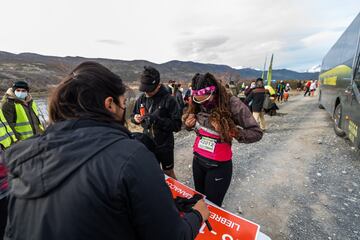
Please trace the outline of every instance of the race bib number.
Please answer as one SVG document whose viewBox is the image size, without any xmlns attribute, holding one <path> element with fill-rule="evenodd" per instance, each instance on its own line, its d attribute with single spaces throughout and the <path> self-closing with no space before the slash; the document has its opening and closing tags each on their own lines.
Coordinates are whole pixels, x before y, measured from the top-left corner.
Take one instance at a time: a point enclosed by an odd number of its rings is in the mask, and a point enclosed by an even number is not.
<svg viewBox="0 0 360 240">
<path fill-rule="evenodd" d="M 216 140 L 210 138 L 204 137 L 202 137 L 199 142 L 198 144 L 198 148 L 212 153 L 214 152 L 216 144 Z"/>
</svg>

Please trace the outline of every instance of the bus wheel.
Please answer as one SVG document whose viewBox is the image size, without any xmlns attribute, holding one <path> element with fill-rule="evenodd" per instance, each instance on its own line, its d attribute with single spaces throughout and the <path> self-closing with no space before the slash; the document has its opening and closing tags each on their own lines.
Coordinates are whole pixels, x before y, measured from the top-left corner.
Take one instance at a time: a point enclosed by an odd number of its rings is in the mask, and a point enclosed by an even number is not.
<svg viewBox="0 0 360 240">
<path fill-rule="evenodd" d="M 339 136 L 339 137 L 343 137 L 347 134 L 341 129 L 340 125 L 342 118 L 342 108 L 340 102 L 336 107 L 334 113 L 333 120 L 334 118 L 334 128 L 335 134 Z"/>
</svg>

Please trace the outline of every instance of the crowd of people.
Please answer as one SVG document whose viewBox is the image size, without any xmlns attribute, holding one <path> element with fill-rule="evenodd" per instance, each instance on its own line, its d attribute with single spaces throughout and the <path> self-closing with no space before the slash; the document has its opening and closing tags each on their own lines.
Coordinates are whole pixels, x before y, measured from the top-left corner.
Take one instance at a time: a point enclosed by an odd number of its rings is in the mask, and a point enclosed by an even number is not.
<svg viewBox="0 0 360 240">
<path fill-rule="evenodd" d="M 240 91 L 234 82 L 225 85 L 210 73 L 202 74 L 196 73 L 185 92 L 179 83 L 171 80 L 164 84 L 158 70 L 149 66 L 144 67 L 140 77 L 139 90 L 142 94 L 137 99 L 131 114 L 131 122 L 143 127 L 143 133 L 131 133 L 127 127 L 125 116 L 126 108 L 126 87 L 121 78 L 102 65 L 95 62 L 84 62 L 78 66 L 51 92 L 49 100 L 49 126 L 45 128 L 40 120 L 38 107 L 31 97 L 29 85 L 23 81 L 16 82 L 7 91 L 2 100 L 0 115 L 1 122 L 0 189 L 0 236 L 7 240 L 36 239 L 194 239 L 203 223 L 210 214 L 203 199 L 192 206 L 191 211 L 180 214 L 164 179 L 164 174 L 176 179 L 174 155 L 174 133 L 180 131 L 183 125 L 187 131 L 194 131 L 192 174 L 196 190 L 206 196 L 209 201 L 221 206 L 232 179 L 232 142 L 251 143 L 260 141 L 266 128 L 264 113 L 276 110 L 275 97 L 280 101 L 287 100 L 286 94 L 291 90 L 290 85 L 280 82 L 275 93 L 264 86 L 263 79 L 259 78 L 248 86 L 241 84 Z"/>
</svg>

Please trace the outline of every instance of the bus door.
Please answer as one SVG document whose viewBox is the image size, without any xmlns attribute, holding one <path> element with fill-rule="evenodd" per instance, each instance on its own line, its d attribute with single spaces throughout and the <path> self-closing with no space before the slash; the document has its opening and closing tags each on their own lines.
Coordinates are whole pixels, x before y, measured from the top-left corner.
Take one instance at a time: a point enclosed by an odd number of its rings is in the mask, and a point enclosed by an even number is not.
<svg viewBox="0 0 360 240">
<path fill-rule="evenodd" d="M 346 92 L 347 94 L 347 100 L 350 108 L 347 116 L 344 117 L 348 117 L 348 126 L 345 126 L 348 128 L 349 138 L 354 144 L 354 145 L 359 147 L 360 149 L 360 65 L 360 61 L 358 61 L 358 63 L 355 69 L 354 79 L 352 82 L 352 88 L 348 88 Z"/>
</svg>

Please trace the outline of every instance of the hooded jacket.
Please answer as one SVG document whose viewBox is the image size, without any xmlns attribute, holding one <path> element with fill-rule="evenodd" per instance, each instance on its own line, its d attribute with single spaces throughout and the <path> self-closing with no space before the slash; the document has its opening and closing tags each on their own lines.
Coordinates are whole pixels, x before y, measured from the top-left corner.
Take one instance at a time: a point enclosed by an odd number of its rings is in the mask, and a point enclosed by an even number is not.
<svg viewBox="0 0 360 240">
<path fill-rule="evenodd" d="M 19 103 L 23 106 L 28 119 L 33 130 L 33 135 L 40 134 L 44 131 L 40 129 L 39 124 L 40 126 L 40 121 L 38 117 L 33 110 L 31 106 L 36 103 L 33 100 L 31 95 L 29 93 L 25 100 L 22 100 L 16 97 L 12 88 L 9 88 L 5 94 L 3 99 L 2 108 L 3 113 L 9 125 L 13 131 L 17 139 L 21 139 L 20 134 L 15 130 L 16 120 L 17 119 L 15 107 L 15 103 Z"/>
<path fill-rule="evenodd" d="M 26 140 L 14 145 L 6 151 L 6 158 L 8 162 L 10 191 L 9 204 L 9 216 L 5 239 L 10 240 L 76 240 L 115 240 L 186 239 L 194 239 L 199 230 L 201 221 L 196 213 L 187 213 L 182 219 L 175 206 L 169 189 L 165 182 L 163 174 L 153 154 L 142 144 L 136 140 L 130 138 L 129 132 L 118 123 L 105 123 L 88 120 L 70 120 L 57 123 L 49 127 L 44 134 Z"/>
<path fill-rule="evenodd" d="M 251 105 L 253 113 L 254 112 L 260 112 L 264 109 L 263 108 L 265 97 L 265 93 L 266 91 L 264 87 L 256 87 L 256 88 L 252 90 L 250 94 L 246 97 L 245 101 L 248 105 L 251 101 L 252 103 Z"/>
<path fill-rule="evenodd" d="M 137 124 L 134 120 L 134 115 L 140 113 L 140 107 L 142 103 L 146 110 L 147 114 L 150 114 L 156 118 L 155 122 L 152 124 L 153 136 L 156 146 L 156 151 L 166 151 L 174 149 L 174 137 L 173 132 L 177 132 L 181 130 L 181 115 L 178 104 L 173 96 L 172 97 L 166 88 L 162 85 L 160 88 L 158 93 L 151 97 L 146 97 L 144 93 L 138 98 L 135 104 L 131 117 L 131 121 L 135 124 Z"/>
</svg>

